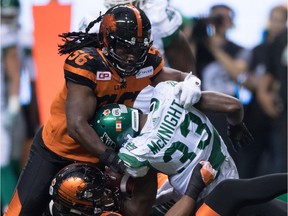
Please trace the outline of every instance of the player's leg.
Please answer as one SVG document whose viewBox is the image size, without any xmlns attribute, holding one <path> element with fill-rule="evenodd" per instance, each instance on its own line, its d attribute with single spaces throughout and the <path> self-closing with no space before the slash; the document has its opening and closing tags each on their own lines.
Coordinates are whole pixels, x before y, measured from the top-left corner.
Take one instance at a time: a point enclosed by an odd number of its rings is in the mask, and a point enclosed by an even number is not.
<svg viewBox="0 0 288 216">
<path fill-rule="evenodd" d="M 254 205 L 250 205 L 246 207 L 240 209 L 237 215 L 238 216 L 256 216 L 254 215 L 269 216 L 273 215 L 282 216 L 287 216 L 287 206 L 288 208 L 287 202 L 282 201 L 277 199 L 273 199 L 273 200 L 260 204 Z"/>
<path fill-rule="evenodd" d="M 275 174 L 267 175 L 250 179 L 243 179 L 225 180 L 220 183 L 216 187 L 205 199 L 205 204 L 201 206 L 196 215 L 199 216 L 204 215 L 200 212 L 206 212 L 202 209 L 207 208 L 211 209 L 215 212 L 211 216 L 217 213 L 222 216 L 235 215 L 238 210 L 243 207 L 248 205 L 252 205 L 261 203 L 266 202 L 282 194 L 287 192 L 287 173 L 279 173 Z M 207 216 L 209 214 L 204 214 Z"/>
<path fill-rule="evenodd" d="M 151 169 L 146 173 L 148 174 L 143 177 L 137 178 L 134 179 L 135 183 L 133 191 L 131 197 L 125 197 L 123 201 L 123 204 L 122 211 L 124 215 L 135 216 L 133 215 L 142 216 L 149 215 L 150 210 L 155 200 L 157 189 L 157 174 L 155 170 Z"/>
</svg>

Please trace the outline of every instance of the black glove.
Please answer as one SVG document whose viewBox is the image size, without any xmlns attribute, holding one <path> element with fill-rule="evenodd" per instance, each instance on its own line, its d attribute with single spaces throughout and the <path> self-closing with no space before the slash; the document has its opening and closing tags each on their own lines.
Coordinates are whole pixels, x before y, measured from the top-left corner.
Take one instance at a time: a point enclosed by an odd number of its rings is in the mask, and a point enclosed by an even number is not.
<svg viewBox="0 0 288 216">
<path fill-rule="evenodd" d="M 233 148 L 235 152 L 238 152 L 240 148 L 243 148 L 253 144 L 254 143 L 254 139 L 244 123 L 243 122 L 237 125 L 230 125 L 228 122 L 227 134 L 229 138 L 232 143 Z"/>
<path fill-rule="evenodd" d="M 205 187 L 206 186 L 202 179 L 201 172 L 202 165 L 199 162 L 194 169 L 191 176 L 190 180 L 188 184 L 187 190 L 185 191 L 185 195 L 189 196 L 195 201 L 196 201 L 199 195 Z"/>
<path fill-rule="evenodd" d="M 126 168 L 126 165 L 125 167 L 124 163 L 115 152 L 111 149 L 107 148 L 103 154 L 102 154 L 100 158 L 101 162 L 102 162 L 113 170 L 114 172 L 122 174 L 125 172 Z"/>
</svg>

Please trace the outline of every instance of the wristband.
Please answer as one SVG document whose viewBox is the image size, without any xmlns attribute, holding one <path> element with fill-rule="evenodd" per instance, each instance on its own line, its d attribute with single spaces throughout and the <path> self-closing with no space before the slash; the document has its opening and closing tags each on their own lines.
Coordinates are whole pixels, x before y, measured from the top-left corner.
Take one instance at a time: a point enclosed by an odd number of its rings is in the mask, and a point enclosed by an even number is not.
<svg viewBox="0 0 288 216">
<path fill-rule="evenodd" d="M 188 184 L 188 186 L 185 192 L 185 196 L 186 195 L 190 197 L 195 201 L 197 200 L 199 195 L 205 187 L 206 186 L 204 182 L 203 181 L 202 177 L 201 172 L 202 165 L 200 164 L 201 163 L 197 164 L 192 173 L 190 180 Z"/>
<path fill-rule="evenodd" d="M 199 185 L 196 184 L 192 186 L 190 184 L 190 187 L 188 187 L 185 193 L 185 195 L 189 196 L 190 197 L 195 201 L 197 200 L 199 195 L 205 187 L 205 185 L 203 181 L 200 183 L 199 184 Z"/>
</svg>

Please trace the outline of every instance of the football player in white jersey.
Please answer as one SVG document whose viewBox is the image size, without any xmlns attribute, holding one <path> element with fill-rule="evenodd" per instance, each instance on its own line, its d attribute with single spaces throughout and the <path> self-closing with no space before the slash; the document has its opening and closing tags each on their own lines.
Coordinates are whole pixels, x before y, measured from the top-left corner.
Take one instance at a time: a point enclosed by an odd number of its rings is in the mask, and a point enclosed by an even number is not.
<svg viewBox="0 0 288 216">
<path fill-rule="evenodd" d="M 194 75 L 196 73 L 194 55 L 186 38 L 180 29 L 182 22 L 182 17 L 180 13 L 174 8 L 170 6 L 168 0 L 104 0 L 104 4 L 108 9 L 118 4 L 125 4 L 130 3 L 135 5 L 142 9 L 146 14 L 151 22 L 152 28 L 153 46 L 155 46 L 165 58 L 166 65 L 181 71 L 193 71 Z M 84 17 L 80 24 L 80 30 L 84 30 L 93 18 L 91 17 Z"/>
<path fill-rule="evenodd" d="M 228 130 L 235 146 L 240 147 L 253 143 L 253 138 L 243 122 L 243 109 L 242 105 L 238 99 L 215 92 L 202 92 L 202 97 L 198 103 L 185 109 L 179 103 L 178 97 L 174 96 L 178 88 L 177 82 L 171 81 L 167 81 L 159 84 L 155 87 L 151 101 L 150 112 L 147 116 L 140 113 L 138 121 L 138 113 L 136 109 L 131 109 L 125 106 L 116 104 L 108 105 L 98 111 L 92 123 L 92 125 L 104 142 L 110 146 L 119 147 L 126 140 L 123 146 L 119 151 L 119 156 L 129 168 L 127 170 L 132 176 L 137 177 L 145 175 L 149 168 L 153 168 L 169 176 L 170 183 L 177 192 L 179 197 L 183 194 L 190 194 L 188 187 L 192 172 L 195 166 L 202 161 L 209 161 L 217 173 L 215 180 L 200 193 L 200 199 L 207 195 L 217 184 L 225 179 L 238 179 L 238 174 L 237 169 L 232 158 L 231 158 L 224 142 L 209 120 L 199 109 L 212 111 L 227 114 Z M 165 194 L 165 198 L 173 198 L 177 200 L 176 197 L 169 197 Z M 193 193 L 191 196 L 196 197 Z"/>
</svg>

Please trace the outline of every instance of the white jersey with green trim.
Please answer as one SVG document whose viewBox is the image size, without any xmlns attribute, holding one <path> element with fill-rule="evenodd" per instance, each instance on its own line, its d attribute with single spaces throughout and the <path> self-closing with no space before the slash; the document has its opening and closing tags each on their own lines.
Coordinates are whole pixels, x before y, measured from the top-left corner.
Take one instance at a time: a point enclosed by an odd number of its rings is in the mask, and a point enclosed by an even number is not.
<svg viewBox="0 0 288 216">
<path fill-rule="evenodd" d="M 174 8 L 170 6 L 168 0 L 147 0 L 144 5 L 145 6 L 141 7 L 148 17 L 151 23 L 152 27 L 153 46 L 157 47 L 161 54 L 165 55 L 164 48 L 163 39 L 172 35 L 175 31 L 179 29 L 182 23 L 182 17 L 180 13 Z"/>
<path fill-rule="evenodd" d="M 148 164 L 159 171 L 169 176 L 170 182 L 173 187 L 182 194 L 185 192 L 193 170 L 196 165 L 201 161 L 210 161 L 214 169 L 219 171 L 218 180 L 222 180 L 228 178 L 238 178 L 237 169 L 227 150 L 226 146 L 208 118 L 200 111 L 193 107 L 186 110 L 179 104 L 179 100 L 174 95 L 174 87 L 177 83 L 173 81 L 168 81 L 159 84 L 155 87 L 151 104 L 150 112 L 141 133 L 138 137 L 129 139 L 120 150 L 119 157 L 135 168 Z M 220 174 L 223 170 L 221 166 L 225 164 L 225 173 Z"/>
</svg>

